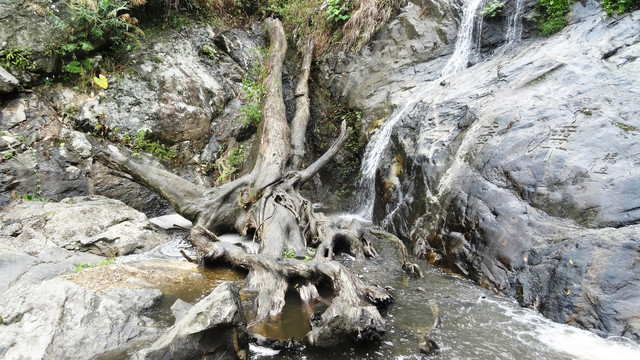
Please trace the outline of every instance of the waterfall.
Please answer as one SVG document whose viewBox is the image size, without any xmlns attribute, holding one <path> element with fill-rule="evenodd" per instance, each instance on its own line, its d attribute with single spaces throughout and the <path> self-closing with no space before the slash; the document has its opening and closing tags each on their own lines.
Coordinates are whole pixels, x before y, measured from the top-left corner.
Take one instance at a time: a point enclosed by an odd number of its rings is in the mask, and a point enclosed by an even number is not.
<svg viewBox="0 0 640 360">
<path fill-rule="evenodd" d="M 428 83 L 424 87 L 413 94 L 401 107 L 397 108 L 391 116 L 376 132 L 368 142 L 363 158 L 361 168 L 361 177 L 358 183 L 358 194 L 354 211 L 356 215 L 366 220 L 372 219 L 375 196 L 375 175 L 383 154 L 390 140 L 392 131 L 396 124 L 408 110 L 412 108 L 430 92 L 433 86 L 438 86 L 442 78 L 452 75 L 466 69 L 473 43 L 473 34 L 475 15 L 480 5 L 485 0 L 471 0 L 464 4 L 461 23 L 458 32 L 454 52 L 444 67 L 440 78 Z"/>
<path fill-rule="evenodd" d="M 442 74 L 443 77 L 462 71 L 466 68 L 471 52 L 475 15 L 479 6 L 485 0 L 470 0 L 465 5 L 463 11 L 462 18 L 455 45 L 455 49 L 453 54 L 443 69 Z"/>
<path fill-rule="evenodd" d="M 509 45 L 520 41 L 522 37 L 522 31 L 523 29 L 521 20 L 523 8 L 523 0 L 516 0 L 516 8 L 514 14 L 508 20 L 507 38 L 506 36 L 507 43 L 505 44 Z"/>
</svg>

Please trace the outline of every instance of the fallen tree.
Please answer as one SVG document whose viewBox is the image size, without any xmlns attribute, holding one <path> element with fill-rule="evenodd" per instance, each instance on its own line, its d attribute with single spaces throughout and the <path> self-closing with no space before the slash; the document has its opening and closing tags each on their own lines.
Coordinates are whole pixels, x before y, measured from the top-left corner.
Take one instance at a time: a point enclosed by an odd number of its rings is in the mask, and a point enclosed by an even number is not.
<svg viewBox="0 0 640 360">
<path fill-rule="evenodd" d="M 369 285 L 332 258 L 338 251 L 345 251 L 358 258 L 377 256 L 370 240 L 374 237 L 394 239 L 400 250 L 402 269 L 419 275 L 419 268 L 408 262 L 404 245 L 392 235 L 365 228 L 357 222 L 349 222 L 314 212 L 309 201 L 300 195 L 300 187 L 314 177 L 337 153 L 346 141 L 350 131 L 343 121 L 340 134 L 328 151 L 308 167 L 301 169 L 305 133 L 309 116 L 308 81 L 313 41 L 304 50 L 302 72 L 296 88 L 296 112 L 290 126 L 286 118 L 282 90 L 282 68 L 287 46 L 284 30 L 279 20 L 267 19 L 264 23 L 270 39 L 268 65 L 269 73 L 263 84 L 266 91 L 263 108 L 263 116 L 254 145 L 258 151 L 252 170 L 234 181 L 214 188 L 203 188 L 164 170 L 136 163 L 113 146 L 99 149 L 96 158 L 108 166 L 129 175 L 135 181 L 149 187 L 170 202 L 176 212 L 193 222 L 191 241 L 201 252 L 200 261 L 205 264 L 223 263 L 248 270 L 245 289 L 257 292 L 256 309 L 258 319 L 280 316 L 285 303 L 285 294 L 294 284 L 303 302 L 309 305 L 321 299 L 317 289 L 320 284 L 328 284 L 335 294 L 328 308 L 321 314 L 305 314 L 311 318 L 312 329 L 306 336 L 307 344 L 319 346 L 328 346 L 348 338 L 359 340 L 377 340 L 385 331 L 386 322 L 377 309 L 392 303 L 393 297 L 386 289 L 376 285 Z M 232 244 L 220 242 L 217 235 L 236 231 L 242 235 L 253 233 L 255 239 L 260 245 L 258 254 L 252 254 Z M 285 251 L 305 256 L 309 248 L 316 248 L 312 261 L 282 257 Z"/>
</svg>

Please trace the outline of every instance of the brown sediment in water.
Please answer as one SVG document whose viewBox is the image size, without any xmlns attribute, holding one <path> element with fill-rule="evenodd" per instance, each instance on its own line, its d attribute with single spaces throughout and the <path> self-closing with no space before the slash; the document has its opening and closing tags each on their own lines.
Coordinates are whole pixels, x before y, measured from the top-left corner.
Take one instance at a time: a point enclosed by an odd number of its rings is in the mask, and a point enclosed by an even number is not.
<svg viewBox="0 0 640 360">
<path fill-rule="evenodd" d="M 183 260 L 167 259 L 153 259 L 122 264 L 118 263 L 86 269 L 80 272 L 67 274 L 62 277 L 77 284 L 82 287 L 94 290 L 101 294 L 117 288 L 153 288 L 158 289 L 166 296 L 173 298 L 179 298 L 188 302 L 193 302 L 207 294 L 221 283 L 225 281 L 241 282 L 246 277 L 244 273 L 228 268 L 206 268 Z"/>
</svg>

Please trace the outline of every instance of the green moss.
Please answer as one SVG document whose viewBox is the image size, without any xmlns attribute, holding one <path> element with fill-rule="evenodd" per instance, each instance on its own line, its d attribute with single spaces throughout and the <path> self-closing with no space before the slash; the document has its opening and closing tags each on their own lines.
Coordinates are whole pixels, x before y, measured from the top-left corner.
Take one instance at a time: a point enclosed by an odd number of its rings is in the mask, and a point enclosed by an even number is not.
<svg viewBox="0 0 640 360">
<path fill-rule="evenodd" d="M 115 259 L 111 258 L 112 259 L 107 259 L 103 260 L 96 264 L 93 264 L 79 263 L 76 268 L 73 272 L 76 273 L 80 272 L 87 268 L 91 268 L 96 267 L 108 265 L 115 263 Z"/>
<path fill-rule="evenodd" d="M 619 128 L 627 133 L 635 131 L 637 131 L 637 128 L 631 125 L 626 124 L 621 122 L 617 122 L 616 124 Z"/>
</svg>

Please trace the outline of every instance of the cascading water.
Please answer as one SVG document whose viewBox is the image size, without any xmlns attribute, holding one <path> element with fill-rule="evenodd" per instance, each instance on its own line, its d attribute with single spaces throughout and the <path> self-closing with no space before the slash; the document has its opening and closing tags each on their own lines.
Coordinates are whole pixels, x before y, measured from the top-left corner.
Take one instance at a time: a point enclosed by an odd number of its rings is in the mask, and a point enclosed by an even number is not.
<svg viewBox="0 0 640 360">
<path fill-rule="evenodd" d="M 358 184 L 358 196 L 356 202 L 357 207 L 353 213 L 366 220 L 372 219 L 375 196 L 375 175 L 384 151 L 387 147 L 394 127 L 407 111 L 411 109 L 427 95 L 443 78 L 464 70 L 467 66 L 472 47 L 475 15 L 483 0 L 471 0 L 464 5 L 461 23 L 458 32 L 454 52 L 444 67 L 440 78 L 428 83 L 421 89 L 414 93 L 408 101 L 394 112 L 391 116 L 372 137 L 367 145 L 362 161 L 361 172 L 362 176 Z"/>
<path fill-rule="evenodd" d="M 507 46 L 520 41 L 522 37 L 522 33 L 523 29 L 521 18 L 522 18 L 523 6 L 524 0 L 516 0 L 516 8 L 514 13 L 508 20 L 508 26 L 506 40 L 507 40 L 506 44 Z"/>
<path fill-rule="evenodd" d="M 463 11 L 462 18 L 455 45 L 455 49 L 453 54 L 443 69 L 442 73 L 442 77 L 454 74 L 464 70 L 467 66 L 472 47 L 473 33 L 475 19 L 475 15 L 480 5 L 485 0 L 471 0 L 465 4 Z"/>
</svg>

